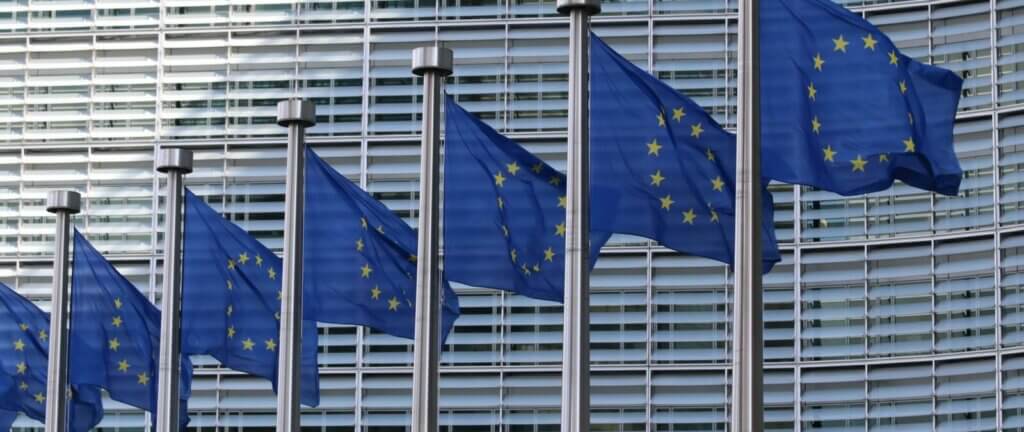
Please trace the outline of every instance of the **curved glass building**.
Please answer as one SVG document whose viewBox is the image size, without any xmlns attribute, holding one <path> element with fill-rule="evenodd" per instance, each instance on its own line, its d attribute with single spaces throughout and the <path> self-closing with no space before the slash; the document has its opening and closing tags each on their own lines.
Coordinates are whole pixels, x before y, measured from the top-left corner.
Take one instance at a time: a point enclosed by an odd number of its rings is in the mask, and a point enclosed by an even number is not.
<svg viewBox="0 0 1024 432">
<path fill-rule="evenodd" d="M 43 210 L 46 190 L 71 187 L 84 193 L 83 211 L 75 223 L 140 289 L 157 301 L 161 270 L 163 177 L 154 173 L 155 143 L 181 145 L 196 151 L 196 169 L 186 184 L 220 211 L 278 251 L 282 243 L 284 195 L 284 129 L 275 124 L 275 102 L 296 93 L 317 102 L 318 118 L 308 140 L 325 159 L 413 224 L 417 215 L 420 84 L 410 72 L 410 49 L 439 41 L 455 51 L 456 66 L 447 88 L 461 104 L 558 167 L 564 167 L 567 96 L 567 19 L 556 15 L 553 0 L 0 0 L 0 280 L 46 306 L 49 300 L 54 218 Z M 806 188 L 774 184 L 776 227 L 785 258 L 765 279 L 766 421 L 771 431 L 1024 431 L 1024 0 L 844 0 L 887 33 L 907 55 L 954 70 L 966 79 L 954 141 L 965 173 L 959 197 L 937 196 L 901 185 L 880 193 L 848 198 Z M 603 253 L 592 278 L 593 431 L 726 431 L 729 418 L 731 286 L 728 268 L 711 261 L 680 255 L 639 238 L 617 236 Z M 538 432 L 558 430 L 561 306 L 479 288 L 459 287 L 463 311 L 443 355 L 441 418 L 444 431 Z M 593 29 L 628 58 L 695 99 L 727 127 L 736 123 L 736 6 L 733 0 L 606 0 Z M 303 431 L 406 432 L 411 402 L 411 343 L 366 329 L 336 325 L 320 329 L 322 406 L 304 411 Z M 210 360 L 199 358 L 191 406 L 194 431 L 273 431 L 275 401 L 268 382 L 219 368 Z M 103 431 L 142 431 L 149 422 L 143 412 L 108 401 Z M 38 429 L 42 426 L 22 417 L 15 428 Z"/>
</svg>

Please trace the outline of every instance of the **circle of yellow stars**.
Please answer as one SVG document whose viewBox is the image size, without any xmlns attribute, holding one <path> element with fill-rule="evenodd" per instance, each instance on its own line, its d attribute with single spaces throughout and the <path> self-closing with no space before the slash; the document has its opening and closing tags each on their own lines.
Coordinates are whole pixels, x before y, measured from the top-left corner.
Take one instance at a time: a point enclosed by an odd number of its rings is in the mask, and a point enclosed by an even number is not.
<svg viewBox="0 0 1024 432">
<path fill-rule="evenodd" d="M 556 254 L 554 246 L 548 246 L 543 252 L 543 259 L 531 260 L 524 258 L 518 249 L 510 244 L 508 254 L 513 267 L 525 277 L 529 277 L 542 272 L 544 263 L 554 263 Z M 505 182 L 513 178 L 519 178 L 519 173 L 522 168 L 516 160 L 504 164 L 504 172 L 500 169 L 493 175 L 496 193 L 500 195 L 497 197 L 498 208 L 504 220 L 506 207 L 510 203 L 500 194 L 505 187 Z M 547 183 L 554 186 L 561 186 L 562 180 L 560 175 L 552 173 L 550 169 L 546 169 L 543 162 L 537 161 L 529 165 L 535 177 L 543 181 L 547 176 Z M 562 221 L 554 226 L 553 236 L 563 238 L 558 241 L 563 241 L 566 234 L 566 223 Z M 558 195 L 556 205 L 560 208 L 566 208 L 568 201 L 566 195 Z M 508 239 L 511 235 L 510 230 L 506 224 L 501 224 L 502 235 Z M 654 141 L 649 147 L 652 151 L 657 152 L 661 146 Z M 673 114 L 680 118 L 686 115 L 681 109 Z M 524 176 L 521 181 L 531 181 Z M 549 172 L 545 176 L 545 171 Z"/>
<path fill-rule="evenodd" d="M 264 269 L 264 259 L 262 255 L 258 253 L 251 255 L 247 251 L 243 251 L 238 254 L 237 258 L 233 256 L 227 257 L 227 269 L 230 270 L 240 271 L 248 266 L 252 266 L 254 272 L 265 274 L 269 280 L 276 280 L 278 273 L 272 266 L 268 266 Z M 226 305 L 225 314 L 228 320 L 228 324 L 226 330 L 226 338 L 235 340 L 239 330 L 235 326 L 232 321 L 235 312 L 234 303 Z M 254 351 L 257 343 L 249 337 L 244 337 L 238 342 L 242 351 Z M 264 350 L 269 351 L 276 351 L 277 345 L 276 339 L 269 338 L 263 341 Z M 226 282 L 226 289 L 233 292 L 235 285 L 230 278 Z M 274 312 L 273 319 L 280 320 L 280 312 Z M 277 300 L 280 300 L 282 296 L 281 290 L 277 290 Z"/>
<path fill-rule="evenodd" d="M 671 180 L 657 167 L 654 172 L 649 175 L 650 181 L 649 185 L 657 192 L 664 183 Z M 688 125 L 689 129 L 689 136 L 694 143 L 699 143 L 705 131 L 702 121 L 697 120 Z M 660 160 L 661 152 L 664 147 L 655 137 L 646 143 L 648 156 Z M 659 207 L 667 212 L 671 212 L 676 202 L 669 192 L 657 198 Z M 682 124 L 686 115 L 685 106 L 680 106 L 671 109 L 671 121 L 685 128 Z M 697 222 L 698 214 L 694 208 L 689 208 L 681 213 L 681 222 L 692 226 Z M 713 192 L 725 192 L 726 183 L 720 175 L 709 179 L 710 187 Z M 662 109 L 656 114 L 658 128 L 667 128 L 670 123 L 665 116 L 668 110 Z M 707 219 L 713 223 L 719 223 L 719 215 L 710 204 Z M 704 153 L 707 160 L 713 163 L 716 159 L 715 153 L 710 147 L 706 147 Z"/>
</svg>

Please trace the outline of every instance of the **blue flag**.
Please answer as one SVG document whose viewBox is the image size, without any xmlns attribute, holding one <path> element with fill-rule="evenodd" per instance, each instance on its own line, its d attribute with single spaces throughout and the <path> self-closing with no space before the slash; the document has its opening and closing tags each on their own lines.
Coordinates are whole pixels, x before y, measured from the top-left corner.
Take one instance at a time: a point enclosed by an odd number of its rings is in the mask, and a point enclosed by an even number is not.
<svg viewBox="0 0 1024 432">
<path fill-rule="evenodd" d="M 49 317 L 33 303 L 5 285 L 0 283 L 0 411 L 0 429 L 9 428 L 17 412 L 22 412 L 33 419 L 44 423 L 45 410 L 48 358 Z M 99 388 L 88 385 L 72 385 L 72 400 L 69 406 L 69 430 L 76 432 L 87 431 L 99 423 L 103 416 L 103 410 Z"/>
<path fill-rule="evenodd" d="M 282 260 L 243 229 L 227 220 L 190 191 L 186 190 L 184 242 L 182 351 L 191 354 L 207 354 L 217 359 L 223 366 L 271 380 L 276 391 L 278 355 L 279 321 Z M 316 321 L 303 321 L 300 395 L 301 403 L 312 407 L 319 404 L 319 378 L 317 358 L 317 328 Z"/>
<path fill-rule="evenodd" d="M 106 389 L 112 399 L 151 412 L 156 419 L 159 354 L 160 311 L 107 261 L 87 240 L 82 234 L 75 230 L 71 296 L 71 316 L 69 345 L 70 383 L 74 385 L 91 385 Z M 181 387 L 181 414 L 182 430 L 188 421 L 187 407 L 192 375 L 191 364 L 187 357 L 182 356 Z"/>
<path fill-rule="evenodd" d="M 623 58 L 596 36 L 591 35 L 591 159 L 592 229 L 631 234 L 653 239 L 674 250 L 731 264 L 734 258 L 735 182 L 736 138 L 721 127 L 694 102 Z M 764 272 L 768 272 L 780 257 L 774 233 L 773 206 L 770 194 L 765 186 L 762 190 L 762 228 Z"/>
<path fill-rule="evenodd" d="M 410 339 L 414 337 L 416 286 L 415 276 L 416 268 L 417 238 L 414 231 L 386 207 L 335 170 L 311 150 L 307 149 L 304 228 L 304 293 L 305 313 L 318 321 L 367 326 L 394 336 Z M 442 293 L 442 338 L 447 336 L 459 314 L 458 299 L 446 281 Z"/>
<path fill-rule="evenodd" d="M 920 63 L 900 53 L 888 37 L 861 17 L 827 0 L 761 0 L 760 34 L 762 162 L 764 176 L 784 182 L 808 185 L 844 195 L 854 195 L 887 189 L 897 179 L 916 187 L 949 195 L 957 194 L 962 174 L 953 146 L 953 127 L 963 81 L 952 72 Z"/>
<path fill-rule="evenodd" d="M 562 302 L 564 293 L 566 178 L 517 143 L 501 135 L 458 105 L 451 97 L 446 96 L 444 219 L 445 271 L 451 280 L 471 285 L 507 290 L 533 298 Z M 600 249 L 610 236 L 606 232 L 591 232 L 590 265 L 597 261 Z"/>
</svg>

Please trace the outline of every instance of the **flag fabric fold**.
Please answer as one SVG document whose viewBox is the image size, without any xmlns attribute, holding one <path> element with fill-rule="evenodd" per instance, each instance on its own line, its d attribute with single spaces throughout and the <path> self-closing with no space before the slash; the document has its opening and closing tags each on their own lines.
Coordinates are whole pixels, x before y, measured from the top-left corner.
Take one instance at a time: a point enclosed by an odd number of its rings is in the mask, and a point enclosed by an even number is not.
<svg viewBox="0 0 1024 432">
<path fill-rule="evenodd" d="M 845 195 L 868 193 L 886 189 L 897 179 L 916 187 L 948 195 L 957 194 L 962 174 L 953 146 L 953 128 L 962 85 L 962 79 L 950 71 L 920 63 L 902 54 L 885 34 L 861 17 L 828 0 L 761 0 L 760 35 L 762 162 L 764 176 L 783 182 L 807 185 Z"/>
<path fill-rule="evenodd" d="M 211 355 L 225 367 L 244 372 L 270 380 L 276 392 L 277 377 L 282 260 L 270 250 L 240 227 L 224 218 L 191 191 L 186 189 L 183 270 L 182 349 L 184 353 Z M 303 404 L 314 407 L 319 404 L 318 337 L 316 321 L 303 320 L 300 399 Z"/>
<path fill-rule="evenodd" d="M 459 106 L 451 96 L 446 96 L 445 109 L 444 228 L 445 270 L 450 280 L 476 286 L 506 290 L 537 299 L 562 302 L 564 295 L 566 177 L 515 142 L 505 137 Z M 591 231 L 590 260 L 592 267 L 610 234 Z"/>
<path fill-rule="evenodd" d="M 735 208 L 736 137 L 726 131 L 697 104 L 625 59 L 595 35 L 591 35 L 591 166 L 592 230 L 631 234 L 653 239 L 674 250 L 733 264 L 735 224 Z M 765 273 L 781 259 L 775 237 L 772 198 L 762 182 L 762 254 Z"/>
<path fill-rule="evenodd" d="M 317 321 L 366 326 L 394 336 L 410 339 L 414 338 L 416 288 L 416 267 L 417 239 L 416 232 L 385 206 L 335 170 L 308 148 L 306 156 L 303 275 L 305 313 Z M 442 338 L 446 338 L 459 314 L 458 299 L 443 276 L 445 282 L 442 291 Z"/>
<path fill-rule="evenodd" d="M 5 285 L 0 283 L 0 430 L 10 428 L 19 411 L 40 422 L 45 422 L 45 411 L 48 359 L 48 350 L 50 325 L 49 316 L 33 303 Z M 104 415 L 99 388 L 91 385 L 72 385 L 69 407 L 69 431 L 84 432 L 98 424 Z"/>
<path fill-rule="evenodd" d="M 69 345 L 70 383 L 79 386 L 91 385 L 105 389 L 112 399 L 150 412 L 155 422 L 157 406 L 157 385 L 159 357 L 160 311 L 95 249 L 82 234 L 75 230 L 71 298 L 71 317 Z M 191 362 L 183 354 L 181 365 L 181 428 L 188 424 L 187 401 L 190 394 L 192 373 Z"/>
</svg>

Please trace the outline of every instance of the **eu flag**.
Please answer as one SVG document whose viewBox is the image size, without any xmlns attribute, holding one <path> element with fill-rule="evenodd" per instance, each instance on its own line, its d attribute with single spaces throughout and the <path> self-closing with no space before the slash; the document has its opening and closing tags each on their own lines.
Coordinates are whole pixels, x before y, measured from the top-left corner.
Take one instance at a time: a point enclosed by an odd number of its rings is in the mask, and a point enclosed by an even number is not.
<svg viewBox="0 0 1024 432">
<path fill-rule="evenodd" d="M 159 358 L 160 311 L 95 249 L 82 234 L 75 230 L 71 297 L 71 313 L 69 349 L 69 383 L 80 386 L 89 385 L 105 388 L 112 399 L 151 412 L 155 422 L 157 403 L 157 379 Z M 191 364 L 186 356 L 182 356 L 181 387 L 181 414 L 182 430 L 188 421 L 187 407 L 192 375 Z"/>
<path fill-rule="evenodd" d="M 882 32 L 859 16 L 827 0 L 762 0 L 760 12 L 761 121 L 764 176 L 784 182 L 808 185 L 844 195 L 862 194 L 886 189 L 897 179 L 916 187 L 949 195 L 957 194 L 962 174 L 953 146 L 953 126 L 963 80 L 951 72 L 920 63 L 902 54 Z"/>
<path fill-rule="evenodd" d="M 308 316 L 324 322 L 367 326 L 394 336 L 410 339 L 414 338 L 417 239 L 414 230 L 382 204 L 336 171 L 311 150 L 307 149 L 304 228 L 304 310 Z M 458 299 L 446 281 L 442 293 L 442 338 L 446 337 L 459 313 Z"/>
<path fill-rule="evenodd" d="M 623 58 L 596 36 L 591 35 L 591 157 L 592 229 L 631 234 L 653 239 L 674 250 L 731 264 L 734 256 L 736 138 L 721 127 L 700 106 Z M 774 233 L 773 206 L 770 193 L 762 188 L 762 227 L 764 272 L 768 271 L 780 258 Z"/>
<path fill-rule="evenodd" d="M 183 270 L 182 351 L 191 354 L 207 354 L 215 358 L 225 367 L 241 371 L 270 380 L 276 392 L 282 260 L 243 229 L 227 220 L 190 191 L 186 189 Z M 303 324 L 300 397 L 302 403 L 311 406 L 319 405 L 319 391 L 317 355 L 317 326 L 315 321 L 305 320 Z"/>
<path fill-rule="evenodd" d="M 18 411 L 33 419 L 44 423 L 45 414 L 48 352 L 49 316 L 32 303 L 4 284 L 0 284 L 0 411 L 0 429 L 9 429 Z M 76 432 L 87 431 L 99 423 L 103 416 L 103 410 L 99 388 L 88 385 L 72 385 L 72 399 L 69 405 L 69 430 Z"/>
<path fill-rule="evenodd" d="M 471 285 L 507 290 L 533 298 L 563 302 L 566 187 L 565 176 L 542 161 L 517 143 L 503 136 L 463 109 L 450 96 L 446 96 L 444 219 L 445 271 L 451 280 Z M 591 233 L 591 265 L 596 262 L 600 249 L 610 236 L 606 232 Z"/>
</svg>

